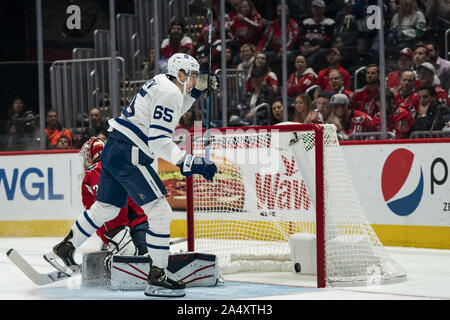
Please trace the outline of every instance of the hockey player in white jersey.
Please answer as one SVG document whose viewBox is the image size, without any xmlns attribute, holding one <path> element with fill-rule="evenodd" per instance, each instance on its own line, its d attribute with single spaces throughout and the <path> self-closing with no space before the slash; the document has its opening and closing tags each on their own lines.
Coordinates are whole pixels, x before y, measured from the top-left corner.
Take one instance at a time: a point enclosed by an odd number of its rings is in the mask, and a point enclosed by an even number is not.
<svg viewBox="0 0 450 320">
<path fill-rule="evenodd" d="M 95 232 L 103 223 L 116 217 L 122 207 L 126 206 L 128 193 L 138 206 L 142 208 L 148 217 L 149 227 L 146 236 L 147 247 L 151 260 L 151 266 L 147 281 L 149 285 L 145 291 L 146 296 L 185 296 L 185 285 L 169 276 L 165 270 L 168 264 L 170 236 L 170 224 L 172 217 L 172 210 L 165 198 L 166 190 L 158 176 L 151 166 L 152 162 L 160 157 L 178 166 L 183 175 L 200 174 L 206 179 L 212 181 L 217 169 L 214 163 L 202 157 L 187 155 L 175 145 L 171 137 L 173 131 L 178 124 L 180 117 L 191 107 L 193 103 L 206 89 L 206 84 L 200 87 L 195 83 L 199 70 L 199 64 L 194 58 L 186 54 L 175 54 L 168 60 L 168 73 L 157 75 L 142 86 L 130 104 L 120 116 L 109 121 L 111 135 L 101 154 L 102 170 L 98 187 L 97 200 L 90 209 L 83 212 L 76 221 L 67 237 L 53 248 L 54 254 L 63 260 L 66 266 L 76 266 L 73 256 L 76 249 Z"/>
</svg>

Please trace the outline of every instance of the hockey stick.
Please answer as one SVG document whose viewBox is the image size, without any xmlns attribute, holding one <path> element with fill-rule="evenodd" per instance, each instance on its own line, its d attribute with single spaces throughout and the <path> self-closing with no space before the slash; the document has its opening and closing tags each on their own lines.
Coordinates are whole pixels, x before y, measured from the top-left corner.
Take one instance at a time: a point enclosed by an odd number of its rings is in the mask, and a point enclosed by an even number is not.
<svg viewBox="0 0 450 320">
<path fill-rule="evenodd" d="M 70 274 L 59 271 L 55 271 L 48 273 L 40 273 L 33 268 L 17 251 L 13 249 L 9 249 L 6 254 L 9 259 L 34 283 L 39 286 L 44 285 L 51 283 L 69 278 L 76 275 L 81 273 L 74 273 Z"/>
<path fill-rule="evenodd" d="M 209 137 L 210 105 L 211 85 L 210 80 L 210 76 L 212 69 L 212 38 L 213 20 L 213 16 L 212 11 L 208 8 L 207 15 L 208 23 L 209 27 L 208 28 L 208 38 L 209 50 L 208 65 L 207 86 L 206 109 L 206 132 L 205 136 L 206 140 L 205 142 L 206 146 L 205 155 L 206 160 L 209 160 Z"/>
</svg>

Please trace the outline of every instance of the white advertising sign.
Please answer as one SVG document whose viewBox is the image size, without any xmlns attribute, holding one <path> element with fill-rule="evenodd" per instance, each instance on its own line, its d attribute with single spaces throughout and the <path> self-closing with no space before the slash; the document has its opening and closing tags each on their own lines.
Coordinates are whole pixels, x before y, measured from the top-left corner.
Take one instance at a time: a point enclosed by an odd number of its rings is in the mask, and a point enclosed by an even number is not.
<svg viewBox="0 0 450 320">
<path fill-rule="evenodd" d="M 82 167 L 77 153 L 45 154 L 18 155 L 0 156 L 0 221 L 17 220 L 73 220 L 77 218 L 83 208 L 81 200 L 81 179 Z"/>
</svg>

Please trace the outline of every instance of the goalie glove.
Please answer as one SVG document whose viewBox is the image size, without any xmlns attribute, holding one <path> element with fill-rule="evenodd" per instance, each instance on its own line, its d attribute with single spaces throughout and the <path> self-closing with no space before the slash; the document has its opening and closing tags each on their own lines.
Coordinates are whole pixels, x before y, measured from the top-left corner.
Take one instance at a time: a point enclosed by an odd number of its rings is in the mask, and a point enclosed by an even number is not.
<svg viewBox="0 0 450 320">
<path fill-rule="evenodd" d="M 190 95 L 196 99 L 198 99 L 203 93 L 207 91 L 208 87 L 208 73 L 201 73 L 203 74 L 198 75 L 195 87 L 191 90 Z M 219 87 L 220 82 L 218 76 L 214 73 L 210 73 L 210 77 L 209 77 L 211 88 L 212 89 L 218 89 Z"/>
<path fill-rule="evenodd" d="M 213 178 L 217 170 L 216 166 L 213 162 L 202 157 L 190 155 L 185 155 L 179 162 L 178 160 L 177 166 L 180 168 L 181 174 L 187 177 L 191 176 L 193 174 L 201 174 L 206 180 L 213 181 Z"/>
</svg>

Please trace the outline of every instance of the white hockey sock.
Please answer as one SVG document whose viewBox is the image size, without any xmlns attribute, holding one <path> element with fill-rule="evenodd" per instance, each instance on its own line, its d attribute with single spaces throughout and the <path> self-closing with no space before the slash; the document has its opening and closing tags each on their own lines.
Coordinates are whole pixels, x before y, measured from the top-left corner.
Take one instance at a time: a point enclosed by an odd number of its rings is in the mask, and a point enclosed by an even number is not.
<svg viewBox="0 0 450 320">
<path fill-rule="evenodd" d="M 100 227 L 106 222 L 114 218 L 119 214 L 120 208 L 114 206 L 109 204 L 103 203 L 97 201 L 91 206 L 90 210 L 85 210 L 77 219 L 72 229 L 73 233 L 73 238 L 69 241 L 71 241 L 75 248 L 77 248 L 89 238 Z"/>
<path fill-rule="evenodd" d="M 172 209 L 165 198 L 161 198 L 143 206 L 142 207 L 148 218 L 149 226 L 146 235 L 146 241 L 149 254 L 153 262 L 153 265 L 162 268 L 166 268 L 168 265 L 168 261 L 170 245 L 170 225 L 172 218 Z"/>
</svg>

